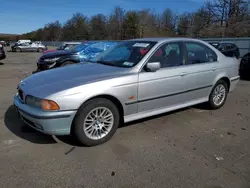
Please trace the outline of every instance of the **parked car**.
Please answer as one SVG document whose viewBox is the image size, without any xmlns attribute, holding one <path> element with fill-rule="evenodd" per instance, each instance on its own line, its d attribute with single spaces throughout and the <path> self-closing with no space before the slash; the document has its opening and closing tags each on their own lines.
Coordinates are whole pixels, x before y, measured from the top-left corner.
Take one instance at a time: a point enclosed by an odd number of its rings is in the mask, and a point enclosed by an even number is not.
<svg viewBox="0 0 250 188">
<path fill-rule="evenodd" d="M 44 54 L 38 59 L 37 66 L 37 70 L 36 72 L 42 71 L 63 66 L 71 65 L 77 63 L 88 61 L 95 56 L 106 50 L 111 46 L 116 44 L 116 42 L 98 42 L 92 41 L 90 42 L 86 42 L 79 45 L 77 45 L 73 47 L 68 50 L 53 52 Z"/>
<path fill-rule="evenodd" d="M 19 40 L 16 42 L 17 44 L 26 43 L 31 43 L 31 40 L 23 39 L 24 40 Z"/>
<path fill-rule="evenodd" d="M 86 63 L 73 65 L 66 68 L 60 68 L 35 74 L 24 79 L 18 86 L 18 92 L 14 98 L 14 103 L 22 120 L 35 129 L 47 134 L 58 135 L 74 135 L 83 145 L 93 146 L 103 143 L 110 139 L 114 134 L 119 125 L 123 123 L 163 113 L 201 103 L 207 102 L 212 109 L 217 109 L 223 106 L 226 101 L 228 92 L 232 91 L 236 86 L 239 80 L 238 71 L 239 64 L 235 58 L 227 57 L 207 43 L 199 40 L 179 38 L 152 38 L 150 39 L 136 39 L 121 42 L 94 58 L 95 63 Z"/>
<path fill-rule="evenodd" d="M 3 44 L 0 43 L 0 60 L 2 60 L 6 58 L 6 54 L 5 53 Z"/>
<path fill-rule="evenodd" d="M 0 45 L 1 43 L 4 47 L 5 46 L 7 45 L 6 41 L 0 41 Z"/>
<path fill-rule="evenodd" d="M 220 51 L 225 55 L 229 57 L 236 57 L 238 59 L 240 55 L 240 53 L 239 49 L 234 43 L 222 42 L 212 42 L 214 43 L 209 43 L 212 45 Z"/>
<path fill-rule="evenodd" d="M 250 52 L 249 54 L 244 56 L 241 60 L 240 66 L 239 73 L 241 77 L 241 78 L 245 79 L 249 79 L 250 77 Z"/>
<path fill-rule="evenodd" d="M 47 50 L 43 52 L 45 54 L 46 53 L 59 51 L 64 50 L 68 50 L 73 47 L 77 45 L 81 44 L 81 42 L 65 42 L 62 44 L 54 50 Z"/>
<path fill-rule="evenodd" d="M 26 51 L 26 52 L 28 51 L 43 52 L 43 51 L 48 49 L 47 48 L 45 45 L 37 43 L 29 42 L 31 43 L 15 43 L 11 48 L 12 52 L 22 52 Z"/>
</svg>

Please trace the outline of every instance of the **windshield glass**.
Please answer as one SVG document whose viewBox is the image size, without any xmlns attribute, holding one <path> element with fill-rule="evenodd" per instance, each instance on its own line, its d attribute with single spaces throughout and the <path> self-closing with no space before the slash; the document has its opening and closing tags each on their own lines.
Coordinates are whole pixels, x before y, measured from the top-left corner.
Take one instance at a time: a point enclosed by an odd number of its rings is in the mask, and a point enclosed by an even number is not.
<svg viewBox="0 0 250 188">
<path fill-rule="evenodd" d="M 58 50 L 63 50 L 65 46 L 65 44 L 60 45 L 57 49 Z"/>
<path fill-rule="evenodd" d="M 106 51 L 93 59 L 90 61 L 100 63 L 112 66 L 125 67 L 132 67 L 136 65 L 148 52 L 157 42 L 147 41 L 123 41 L 125 42 L 121 42 L 114 46 L 110 48 Z"/>
<path fill-rule="evenodd" d="M 76 45 L 69 49 L 70 52 L 75 53 L 79 52 L 83 50 L 90 45 L 94 43 L 95 42 L 88 42 L 84 43 L 81 44 L 77 45 Z"/>
</svg>

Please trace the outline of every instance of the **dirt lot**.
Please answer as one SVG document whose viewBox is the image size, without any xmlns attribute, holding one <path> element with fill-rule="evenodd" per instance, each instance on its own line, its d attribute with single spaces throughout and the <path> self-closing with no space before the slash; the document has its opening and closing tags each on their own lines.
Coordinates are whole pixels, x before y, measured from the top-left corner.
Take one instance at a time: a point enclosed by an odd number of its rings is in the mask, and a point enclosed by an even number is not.
<svg viewBox="0 0 250 188">
<path fill-rule="evenodd" d="M 155 187 L 212 188 L 250 188 L 250 182 L 250 82 L 241 80 L 235 91 L 229 95 L 227 102 L 222 109 L 215 111 L 206 110 L 199 106 L 174 112 L 132 123 L 119 129 L 112 140 L 102 145 L 90 148 L 78 147 L 70 137 L 54 137 L 42 134 L 24 126 L 18 118 L 12 105 L 12 98 L 16 91 L 16 87 L 20 80 L 35 70 L 37 60 L 40 54 L 36 53 L 13 53 L 9 52 L 6 59 L 1 61 L 0 70 L 0 170 L 0 187 L 101 187 L 122 187 L 126 188 L 139 187 Z"/>
</svg>

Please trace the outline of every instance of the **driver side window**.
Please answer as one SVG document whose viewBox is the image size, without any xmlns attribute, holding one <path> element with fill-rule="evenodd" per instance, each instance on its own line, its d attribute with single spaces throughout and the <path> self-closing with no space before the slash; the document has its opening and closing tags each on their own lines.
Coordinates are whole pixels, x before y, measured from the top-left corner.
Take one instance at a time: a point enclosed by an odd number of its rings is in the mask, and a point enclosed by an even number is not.
<svg viewBox="0 0 250 188">
<path fill-rule="evenodd" d="M 160 62 L 161 66 L 161 68 L 172 67 L 179 66 L 183 65 L 183 56 L 181 43 L 177 42 L 173 42 L 171 43 L 163 44 L 162 46 L 158 48 L 150 58 L 148 62 Z"/>
</svg>

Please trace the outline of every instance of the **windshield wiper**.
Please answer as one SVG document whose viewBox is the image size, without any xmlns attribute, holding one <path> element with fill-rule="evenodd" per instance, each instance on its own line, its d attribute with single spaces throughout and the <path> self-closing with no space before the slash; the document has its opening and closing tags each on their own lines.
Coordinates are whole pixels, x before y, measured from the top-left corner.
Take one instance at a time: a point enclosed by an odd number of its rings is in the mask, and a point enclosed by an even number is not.
<svg viewBox="0 0 250 188">
<path fill-rule="evenodd" d="M 98 60 L 100 61 L 96 61 L 97 63 L 105 65 L 114 66 L 115 66 L 115 65 L 109 62 Z"/>
</svg>

